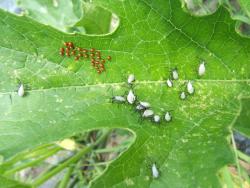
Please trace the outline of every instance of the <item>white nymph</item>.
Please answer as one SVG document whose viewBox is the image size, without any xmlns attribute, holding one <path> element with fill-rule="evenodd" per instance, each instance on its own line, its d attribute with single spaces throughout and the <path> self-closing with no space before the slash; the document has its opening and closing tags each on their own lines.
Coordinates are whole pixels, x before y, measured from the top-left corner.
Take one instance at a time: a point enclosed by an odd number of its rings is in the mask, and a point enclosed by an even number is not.
<svg viewBox="0 0 250 188">
<path fill-rule="evenodd" d="M 169 78 L 166 82 L 167 86 L 169 87 L 173 87 L 173 83 Z"/>
<path fill-rule="evenodd" d="M 18 89 L 18 96 L 23 97 L 25 93 L 24 89 L 24 85 L 22 84 L 21 83 Z"/>
<path fill-rule="evenodd" d="M 182 93 L 181 91 L 180 98 L 181 99 L 183 100 L 186 99 L 186 94 L 184 91 Z"/>
<path fill-rule="evenodd" d="M 179 77 L 177 69 L 173 69 L 175 70 L 172 70 L 172 78 L 175 80 L 177 80 Z"/>
<path fill-rule="evenodd" d="M 130 90 L 127 96 L 127 100 L 129 104 L 134 104 L 135 100 L 136 100 L 136 96 L 134 94 L 132 90 Z"/>
<path fill-rule="evenodd" d="M 149 108 L 150 107 L 150 103 L 146 102 L 140 102 L 140 105 L 146 108 Z"/>
<path fill-rule="evenodd" d="M 168 123 L 169 122 L 172 120 L 172 117 L 170 113 L 168 112 L 167 111 L 165 115 L 165 119 Z"/>
<path fill-rule="evenodd" d="M 159 172 L 157 168 L 155 162 L 152 166 L 152 174 L 153 178 L 158 178 L 159 176 Z"/>
<path fill-rule="evenodd" d="M 151 110 L 148 109 L 144 111 L 142 115 L 142 117 L 147 118 L 148 117 L 152 117 L 154 114 L 155 113 Z"/>
<path fill-rule="evenodd" d="M 128 84 L 132 84 L 135 80 L 135 78 L 134 74 L 130 74 L 128 77 L 128 81 L 127 79 L 128 83 Z"/>
<path fill-rule="evenodd" d="M 191 82 L 189 81 L 188 80 L 187 86 L 187 90 L 189 94 L 193 94 L 194 92 L 194 88 Z"/>
<path fill-rule="evenodd" d="M 112 98 L 112 102 L 123 103 L 127 100 L 122 96 L 115 96 Z"/>
<path fill-rule="evenodd" d="M 155 123 L 160 123 L 160 116 L 158 115 L 154 115 L 153 120 Z"/>
<path fill-rule="evenodd" d="M 136 106 L 136 110 L 140 110 L 138 111 L 144 110 L 150 107 L 150 104 L 147 102 L 138 102 L 140 103 Z"/>
<path fill-rule="evenodd" d="M 199 66 L 198 71 L 199 76 L 203 76 L 204 75 L 206 70 L 205 63 L 206 62 L 202 61 Z"/>
</svg>

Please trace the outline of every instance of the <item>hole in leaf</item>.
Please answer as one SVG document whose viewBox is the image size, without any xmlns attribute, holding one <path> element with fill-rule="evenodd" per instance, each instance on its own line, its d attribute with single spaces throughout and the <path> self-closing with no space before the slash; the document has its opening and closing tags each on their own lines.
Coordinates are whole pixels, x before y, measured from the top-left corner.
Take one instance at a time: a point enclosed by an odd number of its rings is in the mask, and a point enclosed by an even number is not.
<svg viewBox="0 0 250 188">
<path fill-rule="evenodd" d="M 16 2 L 11 0 L 7 1 L 0 2 L 0 7 L 10 12 L 15 13 L 20 15 L 24 15 L 34 20 L 43 24 L 48 25 L 58 30 L 68 33 L 93 34 L 106 34 L 112 32 L 117 28 L 119 24 L 119 20 L 117 16 L 108 10 L 98 6 L 96 6 L 92 3 L 88 2 L 83 2 L 76 0 L 68 1 L 68 0 L 38 1 L 19 0 Z"/>
<path fill-rule="evenodd" d="M 86 33 L 87 34 L 91 34 L 95 35 L 106 34 L 111 33 L 116 30 L 119 24 L 119 20 L 118 16 L 103 8 L 95 5 L 91 3 L 83 3 L 83 11 L 84 13 L 83 18 L 72 28 L 78 29 L 83 27 Z"/>
<path fill-rule="evenodd" d="M 76 186 L 81 187 L 87 184 L 92 180 L 101 174 L 111 162 L 115 160 L 121 153 L 128 149 L 134 140 L 132 133 L 124 129 L 119 129 L 109 130 L 104 129 L 100 130 L 97 130 L 75 135 L 69 138 L 53 143 L 42 145 L 31 150 L 25 151 L 20 153 L 6 161 L 3 161 L 0 169 L 1 175 L 10 178 L 10 177 L 34 186 L 55 187 L 58 185 L 66 182 L 66 186 Z"/>
<path fill-rule="evenodd" d="M 219 5 L 219 4 L 218 0 L 212 0 L 214 1 L 206 0 L 201 1 L 189 0 L 182 0 L 183 7 L 184 7 L 192 14 L 197 16 L 201 16 L 208 15 L 214 13 L 217 9 Z"/>
<path fill-rule="evenodd" d="M 241 35 L 245 37 L 250 37 L 250 25 L 246 23 L 242 22 L 237 22 L 236 27 L 236 31 Z"/>
</svg>

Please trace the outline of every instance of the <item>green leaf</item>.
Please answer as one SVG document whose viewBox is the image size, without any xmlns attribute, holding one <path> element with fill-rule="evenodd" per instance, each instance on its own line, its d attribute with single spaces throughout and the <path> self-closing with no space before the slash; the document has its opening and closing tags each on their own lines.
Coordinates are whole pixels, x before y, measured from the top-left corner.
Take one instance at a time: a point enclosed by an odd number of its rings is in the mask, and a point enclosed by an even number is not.
<svg viewBox="0 0 250 188">
<path fill-rule="evenodd" d="M 20 182 L 5 178 L 5 177 L 0 176 L 0 183 L 1 181 L 0 186 L 0 188 L 29 188 L 30 186 L 20 183 Z"/>
<path fill-rule="evenodd" d="M 233 0 L 235 1 L 227 0 L 212 0 L 208 1 L 198 0 L 191 0 L 185 1 L 187 0 L 181 0 L 183 9 L 193 15 L 198 16 L 206 16 L 212 14 L 217 10 L 220 5 L 222 5 L 227 8 L 230 14 L 232 19 L 237 21 L 236 22 L 235 29 L 238 34 L 244 37 L 250 37 L 250 16 L 249 12 L 250 8 L 249 1 L 245 0 Z"/>
<path fill-rule="evenodd" d="M 95 6 L 91 3 L 83 3 L 83 7 L 84 15 L 83 19 L 82 19 L 75 25 L 79 27 L 84 26 L 86 33 L 91 34 L 105 34 L 109 33 L 111 25 L 110 27 L 110 25 L 112 18 L 112 13 L 109 11 L 101 7 Z"/>
<path fill-rule="evenodd" d="M 250 18 L 250 2 L 246 0 L 239 0 L 239 4 L 240 4 L 244 11 L 245 13 L 246 11 L 246 13 Z"/>
<path fill-rule="evenodd" d="M 250 125 L 249 121 L 250 123 L 250 108 L 249 110 L 250 104 L 250 98 L 242 98 L 241 101 L 241 107 L 239 115 L 236 120 L 234 124 L 234 128 L 236 129 L 247 136 L 250 137 L 250 130 L 249 125 Z"/>
<path fill-rule="evenodd" d="M 46 25 L 49 25 L 59 30 L 66 32 L 71 29 L 72 31 L 72 28 L 75 24 L 77 22 L 82 18 L 83 14 L 82 5 L 81 1 L 77 0 L 37 0 L 33 1 L 25 0 L 17 0 L 18 5 L 23 9 L 24 9 L 24 15 L 29 17 L 37 21 Z"/>
<path fill-rule="evenodd" d="M 189 12 L 193 15 L 197 16 L 201 16 L 213 14 L 218 8 L 219 6 L 219 0 L 212 0 L 208 1 L 198 0 L 181 0 L 182 4 L 182 8 L 183 7 L 185 11 Z"/>
<path fill-rule="evenodd" d="M 111 128 L 122 128 L 130 130 L 136 137 L 134 143 L 123 155 L 110 165 L 103 175 L 92 183 L 92 187 L 220 187 L 217 172 L 226 165 L 234 162 L 234 156 L 229 145 L 228 139 L 234 118 L 238 115 L 240 108 L 239 96 L 244 97 L 250 97 L 250 41 L 239 37 L 234 31 L 234 24 L 227 12 L 221 8 L 214 14 L 205 18 L 198 18 L 192 17 L 182 11 L 180 1 L 149 0 L 139 1 L 132 0 L 120 1 L 94 0 L 94 4 L 105 8 L 116 14 L 121 21 L 118 29 L 113 33 L 101 36 L 73 35 L 67 35 L 25 17 L 18 17 L 0 10 L 0 39 L 1 43 L 0 52 L 0 100 L 0 154 L 7 158 L 23 150 L 45 143 L 51 142 L 68 137 L 79 132 L 106 127 Z M 170 110 L 173 116 L 173 122 L 157 125 L 147 120 L 140 122 L 140 114 L 135 112 L 134 108 L 127 104 L 117 105 L 110 102 L 112 95 L 121 95 L 128 91 L 126 82 L 126 78 L 129 73 L 135 73 L 136 79 L 134 90 L 139 99 L 150 102 L 155 113 L 160 114 Z M 93 47 L 101 51 L 103 56 L 112 55 L 112 61 L 106 64 L 106 72 L 100 75 L 90 66 L 89 61 L 80 61 L 76 63 L 73 58 L 62 58 L 58 53 L 64 41 L 72 41 L 78 46 L 89 48 Z M 183 101 L 178 98 L 187 80 L 192 80 L 195 88 L 195 94 Z M 167 88 L 165 81 L 171 70 L 177 66 L 180 79 L 174 82 L 174 88 Z M 201 79 L 197 75 L 197 69 L 200 63 L 200 59 L 204 59 L 206 63 L 206 73 Z M 26 97 L 19 97 L 15 91 L 18 86 L 18 80 L 25 84 Z M 153 179 L 150 168 L 155 161 L 161 176 L 157 179 Z"/>
<path fill-rule="evenodd" d="M 39 22 L 53 27 L 64 32 L 72 33 L 93 34 L 104 34 L 109 33 L 110 29 L 112 29 L 110 24 L 111 24 L 112 19 L 116 17 L 109 11 L 101 7 L 95 6 L 92 3 L 82 2 L 78 0 L 59 0 L 61 1 L 55 0 L 35 0 L 31 2 L 26 0 L 18 0 L 18 4 L 23 10 L 24 15 L 33 19 Z"/>
<path fill-rule="evenodd" d="M 244 16 L 241 16 L 240 14 L 239 18 L 243 17 L 242 18 L 244 18 L 240 20 L 242 20 L 242 22 L 238 21 L 236 25 L 236 31 L 241 35 L 245 37 L 250 37 L 250 6 L 249 1 L 243 0 L 239 0 L 239 4 L 241 8 Z"/>
</svg>

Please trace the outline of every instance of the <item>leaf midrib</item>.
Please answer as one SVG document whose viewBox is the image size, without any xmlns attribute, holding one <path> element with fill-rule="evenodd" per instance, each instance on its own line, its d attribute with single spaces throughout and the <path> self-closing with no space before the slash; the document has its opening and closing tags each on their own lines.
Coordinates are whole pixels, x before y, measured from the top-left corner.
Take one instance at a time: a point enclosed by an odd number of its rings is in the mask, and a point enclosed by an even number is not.
<svg viewBox="0 0 250 188">
<path fill-rule="evenodd" d="M 121 86 L 126 85 L 126 82 L 119 82 L 115 83 L 106 83 L 94 84 L 76 85 L 63 86 L 46 88 L 38 89 L 30 89 L 26 91 L 31 92 L 42 92 L 50 90 L 61 90 L 75 88 L 82 88 L 97 87 L 104 88 L 112 86 L 114 87 L 116 86 L 120 87 Z M 194 82 L 206 83 L 241 83 L 250 83 L 250 79 L 234 80 L 207 80 L 195 79 Z M 135 85 L 136 84 L 143 85 L 150 84 L 154 85 L 161 84 L 165 84 L 166 82 L 166 80 L 162 80 L 154 81 L 146 80 L 148 81 L 136 81 Z M 13 91 L 9 91 L 7 92 L 0 92 L 0 95 L 16 93 Z M 185 83 L 189 81 L 190 80 L 179 80 L 179 83 Z"/>
</svg>

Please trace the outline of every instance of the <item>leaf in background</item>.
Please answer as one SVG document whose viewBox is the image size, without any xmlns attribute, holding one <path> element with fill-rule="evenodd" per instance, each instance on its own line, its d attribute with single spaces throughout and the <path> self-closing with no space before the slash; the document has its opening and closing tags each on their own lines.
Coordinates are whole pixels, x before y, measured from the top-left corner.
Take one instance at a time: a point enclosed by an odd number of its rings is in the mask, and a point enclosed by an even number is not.
<svg viewBox="0 0 250 188">
<path fill-rule="evenodd" d="M 7 158 L 22 150 L 68 137 L 79 132 L 106 127 L 111 128 L 127 128 L 137 136 L 134 143 L 122 156 L 112 163 L 102 176 L 92 183 L 92 187 L 216 187 L 220 186 L 217 175 L 218 170 L 230 163 L 234 163 L 234 156 L 230 148 L 228 138 L 232 122 L 240 110 L 239 96 L 250 97 L 250 41 L 235 34 L 233 22 L 225 10 L 221 9 L 215 14 L 205 18 L 194 18 L 183 12 L 178 1 L 151 0 L 137 1 L 133 0 L 119 1 L 96 0 L 92 3 L 108 9 L 117 15 L 121 21 L 118 29 L 112 34 L 100 36 L 72 35 L 67 35 L 25 17 L 18 17 L 0 10 L 0 68 L 1 72 L 0 77 L 0 154 Z M 146 120 L 139 124 L 140 115 L 129 105 L 116 105 L 109 102 L 112 95 L 120 95 L 127 91 L 126 78 L 129 73 L 136 74 L 135 92 L 139 99 L 150 102 L 155 113 L 162 114 L 168 110 L 172 110 L 173 122 L 156 125 Z M 104 56 L 111 55 L 113 60 L 106 65 L 106 73 L 99 75 L 93 70 L 88 61 L 80 61 L 76 63 L 72 58 L 62 58 L 58 53 L 64 41 L 72 41 L 78 46 L 89 48 L 93 47 L 101 51 Z M 194 80 L 195 94 L 182 101 L 178 98 L 187 80 Z M 180 79 L 174 82 L 174 88 L 167 88 L 165 80 L 169 75 L 170 69 L 178 68 Z M 201 80 L 197 75 L 197 69 L 200 63 L 200 57 L 206 61 L 206 74 Z M 15 91 L 18 87 L 17 78 L 25 84 L 27 95 L 23 98 L 18 96 Z M 150 168 L 155 161 L 161 176 L 157 179 L 153 179 Z"/>
<path fill-rule="evenodd" d="M 87 34 L 106 34 L 110 32 L 110 26 L 113 16 L 111 12 L 101 7 L 97 7 L 91 3 L 83 3 L 83 7 L 84 17 L 74 26 L 82 27 L 80 26 L 84 26 L 85 29 Z"/>
<path fill-rule="evenodd" d="M 203 16 L 212 14 L 218 9 L 219 5 L 219 1 L 217 0 L 211 0 L 207 1 L 201 0 L 181 0 L 182 4 L 182 8 L 183 7 L 185 11 L 189 12 L 193 15 L 198 16 Z"/>
<path fill-rule="evenodd" d="M 250 2 L 247 0 L 238 0 L 239 2 L 239 3 L 246 14 L 250 17 Z"/>
<path fill-rule="evenodd" d="M 241 7 L 243 14 L 241 14 L 245 16 L 240 16 L 238 17 L 242 18 L 244 19 L 239 19 L 242 21 L 237 21 L 236 26 L 236 31 L 241 35 L 246 37 L 250 37 L 250 5 L 248 0 L 238 0 L 239 4 L 240 8 Z"/>
<path fill-rule="evenodd" d="M 234 124 L 234 128 L 236 129 L 247 136 L 250 137 L 250 122 L 249 124 L 250 120 L 250 98 L 242 98 L 241 101 L 241 110 L 238 117 L 237 118 Z"/>
<path fill-rule="evenodd" d="M 4 0 L 0 0 L 0 8 L 4 9 L 12 13 L 20 14 L 22 10 L 18 7 L 17 8 L 16 1 L 14 0 L 6 0 L 8 1 Z"/>
<path fill-rule="evenodd" d="M 235 25 L 236 32 L 245 37 L 250 37 L 250 16 L 249 12 L 250 8 L 249 1 L 247 0 L 220 0 L 222 1 L 214 0 L 207 1 L 199 0 L 181 0 L 184 10 L 195 16 L 204 16 L 212 14 L 218 9 L 219 5 L 224 5 L 228 10 L 233 20 L 236 20 L 236 27 Z"/>
<path fill-rule="evenodd" d="M 236 20 L 236 32 L 242 36 L 246 37 L 250 37 L 250 17 L 248 11 L 249 8 L 245 0 L 235 0 L 233 1 L 225 0 L 225 6 L 229 11 L 232 18 L 232 19 Z"/>
<path fill-rule="evenodd" d="M 77 0 L 31 0 L 33 1 L 27 0 L 17 0 L 17 4 L 24 10 L 24 15 L 25 15 L 37 21 L 46 25 L 49 25 L 59 30 L 66 32 L 74 26 L 76 22 L 78 22 L 83 16 L 82 5 L 81 1 Z M 79 30 L 77 31 L 79 32 L 83 32 L 85 31 Z"/>
<path fill-rule="evenodd" d="M 104 34 L 109 33 L 111 29 L 111 20 L 117 17 L 111 13 L 111 12 L 101 7 L 97 7 L 90 3 L 84 2 L 77 0 L 45 0 L 47 1 L 39 0 L 33 0 L 32 2 L 27 0 L 18 0 L 18 3 L 21 8 L 25 10 L 24 13 L 27 16 L 37 21 L 46 25 L 49 25 L 59 30 L 70 33 L 93 34 Z"/>
<path fill-rule="evenodd" d="M 28 188 L 31 186 L 25 185 L 21 183 L 20 182 L 5 178 L 5 177 L 0 176 L 0 183 L 1 181 L 0 186 L 0 188 Z"/>
</svg>

